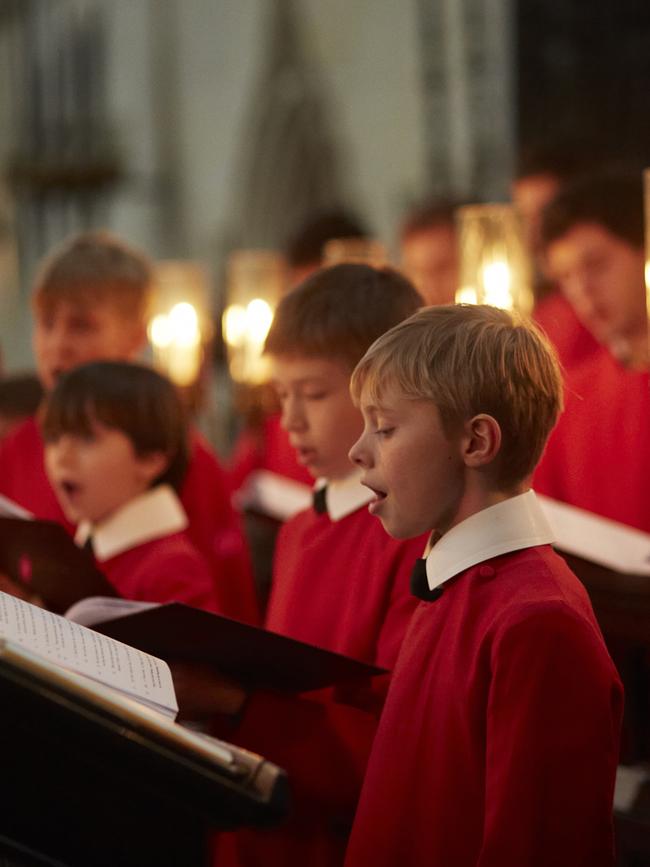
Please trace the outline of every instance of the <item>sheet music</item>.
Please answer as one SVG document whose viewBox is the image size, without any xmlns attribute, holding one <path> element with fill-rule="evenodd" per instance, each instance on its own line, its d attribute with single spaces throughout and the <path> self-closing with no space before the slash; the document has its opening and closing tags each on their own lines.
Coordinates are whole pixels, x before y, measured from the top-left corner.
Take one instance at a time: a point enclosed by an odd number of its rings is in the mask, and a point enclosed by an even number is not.
<svg viewBox="0 0 650 867">
<path fill-rule="evenodd" d="M 5 496 L 0 494 L 0 517 L 7 517 L 24 519 L 29 520 L 34 518 L 33 514 Z"/>
<path fill-rule="evenodd" d="M 44 609 L 39 608 L 0 591 L 0 637 L 7 639 L 71 671 L 84 675 L 134 697 L 140 701 L 156 707 L 168 715 L 175 716 L 178 711 L 171 674 L 168 665 L 163 661 L 105 636 Z"/>
<path fill-rule="evenodd" d="M 636 529 L 538 494 L 537 499 L 545 514 L 554 532 L 557 547 L 567 553 L 575 555 L 622 573 L 638 575 L 650 575 L 650 535 Z"/>
</svg>

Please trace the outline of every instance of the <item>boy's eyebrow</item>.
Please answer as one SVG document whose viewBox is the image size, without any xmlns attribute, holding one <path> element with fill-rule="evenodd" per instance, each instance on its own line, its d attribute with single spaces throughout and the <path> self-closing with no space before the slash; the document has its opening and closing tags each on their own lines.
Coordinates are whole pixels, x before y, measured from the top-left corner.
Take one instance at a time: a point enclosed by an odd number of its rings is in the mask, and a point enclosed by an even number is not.
<svg viewBox="0 0 650 867">
<path fill-rule="evenodd" d="M 294 385 L 315 384 L 327 384 L 327 378 L 320 376 L 308 376 L 304 377 L 292 379 L 289 382 Z M 284 384 L 281 380 L 271 377 L 271 385 L 278 386 Z"/>
<path fill-rule="evenodd" d="M 374 415 L 391 416 L 395 411 L 379 403 L 374 403 L 372 404 L 362 404 L 363 411 L 370 415 Z"/>
</svg>

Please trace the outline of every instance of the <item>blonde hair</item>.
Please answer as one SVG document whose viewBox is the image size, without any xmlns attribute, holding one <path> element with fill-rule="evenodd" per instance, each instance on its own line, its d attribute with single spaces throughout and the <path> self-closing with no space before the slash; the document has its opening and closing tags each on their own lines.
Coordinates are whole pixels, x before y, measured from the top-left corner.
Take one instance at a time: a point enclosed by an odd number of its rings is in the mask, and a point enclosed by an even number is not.
<svg viewBox="0 0 650 867">
<path fill-rule="evenodd" d="M 108 303 L 125 319 L 138 324 L 145 324 L 149 311 L 153 286 L 153 268 L 147 256 L 107 231 L 91 231 L 73 236 L 52 251 L 42 264 L 34 282 L 32 300 L 34 309 L 40 312 L 50 311 L 62 301 L 86 307 L 98 302 Z"/>
<path fill-rule="evenodd" d="M 408 399 L 433 401 L 438 409 L 445 432 L 449 435 L 456 433 L 465 421 L 482 412 L 491 416 L 500 424 L 502 436 L 500 455 L 495 465 L 498 488 L 506 489 L 526 479 L 538 463 L 549 435 L 562 409 L 562 377 L 556 355 L 542 332 L 531 322 L 500 309 L 483 305 L 450 305 L 423 309 L 391 329 L 373 343 L 352 373 L 351 388 L 353 399 L 358 403 L 362 395 L 372 403 L 380 403 L 386 387 L 395 387 Z"/>
</svg>

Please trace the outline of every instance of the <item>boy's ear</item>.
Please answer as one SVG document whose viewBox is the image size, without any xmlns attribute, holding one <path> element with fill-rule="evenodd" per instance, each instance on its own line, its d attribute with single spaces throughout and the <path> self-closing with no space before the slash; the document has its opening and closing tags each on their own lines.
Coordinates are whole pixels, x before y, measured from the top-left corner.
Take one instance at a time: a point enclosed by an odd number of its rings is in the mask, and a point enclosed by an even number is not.
<svg viewBox="0 0 650 867">
<path fill-rule="evenodd" d="M 502 438 L 500 426 L 494 417 L 487 414 L 478 414 L 466 422 L 464 426 L 462 449 L 462 454 L 465 465 L 470 468 L 480 468 L 492 463 L 497 457 L 500 451 Z"/>
<path fill-rule="evenodd" d="M 165 452 L 159 451 L 154 451 L 138 455 L 138 465 L 143 479 L 149 487 L 154 480 L 160 476 L 168 469 L 170 462 L 169 456 Z"/>
</svg>

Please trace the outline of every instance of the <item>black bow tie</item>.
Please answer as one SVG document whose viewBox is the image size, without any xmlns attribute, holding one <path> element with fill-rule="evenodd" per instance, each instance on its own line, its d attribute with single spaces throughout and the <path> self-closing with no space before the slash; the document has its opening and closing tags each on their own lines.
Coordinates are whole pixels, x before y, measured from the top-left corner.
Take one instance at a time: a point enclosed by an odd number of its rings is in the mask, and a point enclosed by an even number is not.
<svg viewBox="0 0 650 867">
<path fill-rule="evenodd" d="M 326 490 L 326 485 L 313 492 L 312 501 L 313 508 L 317 514 L 323 514 L 327 513 Z"/>
<path fill-rule="evenodd" d="M 411 574 L 410 587 L 412 595 L 426 602 L 433 602 L 440 598 L 443 592 L 443 587 L 429 588 L 426 570 L 426 559 L 418 559 L 415 563 Z"/>
<path fill-rule="evenodd" d="M 89 535 L 85 541 L 82 546 L 82 550 L 89 554 L 92 557 L 94 557 L 94 548 L 92 539 L 92 535 Z"/>
</svg>

